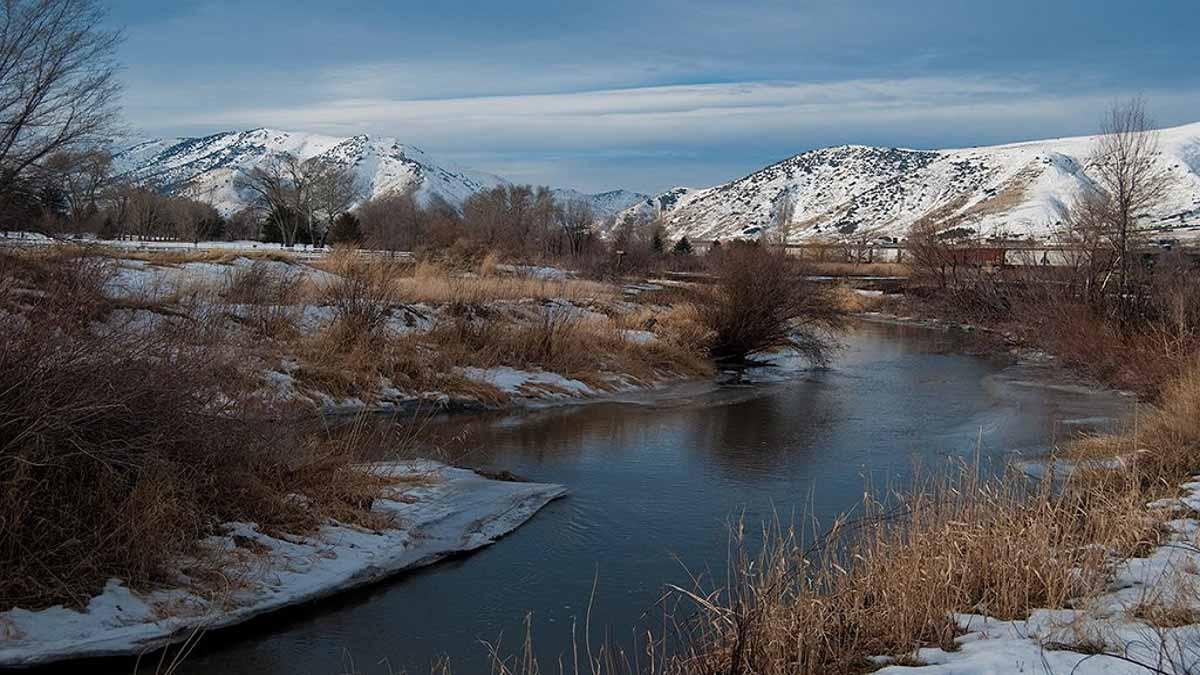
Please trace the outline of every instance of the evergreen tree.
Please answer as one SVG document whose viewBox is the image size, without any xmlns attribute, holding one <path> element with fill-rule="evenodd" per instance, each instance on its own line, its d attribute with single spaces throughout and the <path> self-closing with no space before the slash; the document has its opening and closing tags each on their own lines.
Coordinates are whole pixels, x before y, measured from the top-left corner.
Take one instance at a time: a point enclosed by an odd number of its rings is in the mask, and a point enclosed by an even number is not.
<svg viewBox="0 0 1200 675">
<path fill-rule="evenodd" d="M 652 250 L 655 255 L 660 255 L 664 253 L 665 248 L 665 244 L 662 229 L 659 227 L 655 227 L 652 234 L 651 245 Z"/>
<path fill-rule="evenodd" d="M 693 252 L 693 248 L 686 236 L 682 236 L 675 244 L 672 249 L 672 253 L 679 255 L 691 255 Z"/>
</svg>

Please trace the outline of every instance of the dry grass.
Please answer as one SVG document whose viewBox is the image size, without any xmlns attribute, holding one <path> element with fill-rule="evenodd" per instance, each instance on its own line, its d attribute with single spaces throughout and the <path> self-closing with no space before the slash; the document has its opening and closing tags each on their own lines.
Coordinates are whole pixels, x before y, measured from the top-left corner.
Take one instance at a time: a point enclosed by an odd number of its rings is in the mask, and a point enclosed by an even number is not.
<svg viewBox="0 0 1200 675">
<path fill-rule="evenodd" d="M 831 289 L 832 302 L 844 313 L 850 314 L 876 311 L 887 304 L 883 296 L 873 295 L 867 295 L 859 292 L 847 285 L 839 284 Z"/>
<path fill-rule="evenodd" d="M 295 323 L 300 312 L 298 304 L 304 296 L 307 283 L 306 277 L 298 270 L 283 270 L 276 266 L 267 265 L 255 260 L 251 265 L 234 268 L 219 295 L 224 302 L 244 307 L 245 311 L 233 314 L 243 320 L 259 335 L 270 338 L 285 338 L 294 336 L 296 331 Z"/>
<path fill-rule="evenodd" d="M 468 277 L 452 274 L 439 267 L 422 264 L 414 268 L 412 276 L 400 278 L 396 281 L 398 298 L 403 302 L 439 304 L 477 305 L 498 301 L 565 299 L 574 302 L 609 302 L 618 295 L 614 286 L 605 283 L 583 280 L 548 280 L 518 276 L 484 276 Z"/>
<path fill-rule="evenodd" d="M 413 335 L 385 335 L 374 338 L 349 339 L 336 326 L 301 340 L 297 349 L 300 366 L 293 374 L 300 385 L 339 399 L 356 398 L 369 403 L 379 398 L 381 378 L 404 392 L 444 394 L 493 406 L 508 403 L 509 397 L 494 386 L 466 378 L 457 370 L 460 365 L 451 355 L 430 346 L 425 340 Z"/>
<path fill-rule="evenodd" d="M 624 333 L 631 319 L 578 312 L 563 299 L 595 301 L 614 297 L 614 287 L 594 282 L 570 281 L 551 282 L 521 277 L 463 277 L 431 263 L 402 264 L 359 258 L 351 253 L 332 257 L 323 267 L 339 276 L 323 292 L 322 298 L 335 309 L 336 322 L 322 333 L 297 340 L 296 352 L 302 367 L 295 373 L 304 385 L 340 398 L 358 398 L 369 401 L 378 395 L 381 378 L 408 392 L 442 392 L 494 404 L 505 403 L 509 397 L 492 386 L 462 377 L 463 367 L 491 368 L 501 366 L 525 370 L 544 370 L 581 380 L 599 391 L 613 387 L 613 376 L 647 384 L 666 377 L 707 374 L 712 370 L 696 344 L 677 340 L 637 342 Z M 445 310 L 430 330 L 396 333 L 386 328 L 391 313 L 400 305 L 417 301 L 444 306 Z M 495 261 L 484 260 L 483 271 L 495 270 Z"/>
<path fill-rule="evenodd" d="M 871 670 L 870 656 L 912 657 L 920 647 L 935 646 L 953 650 L 958 629 L 951 615 L 957 612 L 984 613 L 999 619 L 1023 618 L 1035 607 L 1060 608 L 1105 588 L 1114 554 L 1131 555 L 1158 538 L 1158 521 L 1146 511 L 1138 489 L 1092 494 L 1071 489 L 1055 494 L 1048 480 L 1033 484 L 1019 474 L 984 480 L 973 469 L 915 487 L 891 507 L 868 501 L 862 520 L 839 524 L 815 545 L 806 547 L 794 531 L 773 532 L 757 557 L 742 554 L 730 571 L 728 583 L 709 592 L 684 591 L 699 609 L 688 648 L 675 659 L 670 672 L 711 673 L 853 673 Z M 740 532 L 735 550 L 747 550 Z"/>
<path fill-rule="evenodd" d="M 8 314 L 0 324 L 0 568 L 0 608 L 84 603 L 111 577 L 123 579 L 136 587 L 169 580 L 179 556 L 196 552 L 195 542 L 229 520 L 255 521 L 268 530 L 303 531 L 331 515 L 369 520 L 366 511 L 376 480 L 353 469 L 355 448 L 331 446 L 288 418 L 289 411 L 260 399 L 248 354 L 229 349 L 222 322 L 180 317 L 148 325 L 104 321 L 114 308 L 101 291 L 106 261 L 94 258 L 0 256 L 0 301 Z M 298 493 L 310 498 L 305 505 L 290 497 Z"/>
<path fill-rule="evenodd" d="M 164 266 L 177 266 L 189 263 L 206 263 L 230 265 L 240 258 L 255 261 L 272 261 L 296 265 L 300 264 L 296 254 L 282 250 L 237 250 L 207 249 L 181 250 L 177 249 L 167 250 L 131 250 L 119 248 L 103 248 L 96 251 L 89 247 L 89 254 L 107 255 L 114 258 L 133 260 L 140 260 L 153 265 Z"/>
<path fill-rule="evenodd" d="M 576 302 L 590 301 L 605 302 L 618 296 L 618 289 L 610 284 L 578 279 L 548 280 L 527 276 L 498 274 L 496 256 L 486 256 L 476 272 L 457 270 L 435 262 L 400 260 L 362 256 L 351 250 L 339 250 L 312 266 L 336 274 L 347 268 L 387 268 L 385 275 L 391 278 L 397 302 L 443 305 L 480 305 L 500 301 L 564 299 Z"/>
<path fill-rule="evenodd" d="M 610 389 L 614 375 L 647 384 L 666 377 L 709 374 L 712 368 L 699 350 L 665 340 L 640 344 L 628 338 L 612 319 L 578 319 L 558 307 L 539 307 L 531 317 L 514 318 L 470 309 L 440 321 L 429 331 L 395 335 L 385 332 L 373 340 L 361 334 L 358 339 L 346 340 L 338 325 L 301 342 L 301 366 L 295 376 L 306 385 L 342 398 L 354 397 L 369 401 L 378 395 L 380 378 L 384 378 L 402 390 L 413 392 L 441 392 L 498 406 L 510 398 L 491 385 L 466 378 L 460 372 L 461 367 L 491 368 L 503 366 L 524 370 L 544 370 L 582 381 L 597 390 Z"/>
<path fill-rule="evenodd" d="M 648 384 L 664 376 L 701 375 L 712 371 L 702 354 L 680 345 L 663 341 L 638 342 L 626 336 L 617 322 L 607 318 L 580 318 L 558 307 L 550 306 L 537 309 L 531 320 L 510 321 L 464 316 L 457 317 L 436 327 L 429 337 L 445 353 L 453 354 L 456 361 L 480 367 L 506 366 L 547 370 L 585 381 L 602 389 L 607 387 L 601 377 L 605 373 L 627 375 Z"/>
</svg>

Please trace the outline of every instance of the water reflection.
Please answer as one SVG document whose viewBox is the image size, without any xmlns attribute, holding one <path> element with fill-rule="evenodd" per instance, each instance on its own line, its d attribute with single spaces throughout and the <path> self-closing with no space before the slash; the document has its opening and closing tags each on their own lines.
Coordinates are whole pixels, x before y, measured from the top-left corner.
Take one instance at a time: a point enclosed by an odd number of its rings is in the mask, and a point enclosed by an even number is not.
<svg viewBox="0 0 1200 675">
<path fill-rule="evenodd" d="M 339 673 L 349 654 L 359 672 L 421 671 L 439 654 L 454 654 L 458 672 L 487 672 L 479 642 L 501 636 L 515 648 L 525 612 L 532 612 L 541 656 L 551 660 L 569 645 L 572 618 L 582 618 L 595 579 L 597 590 L 592 619 L 597 637 L 607 625 L 623 640 L 632 628 L 655 623 L 654 605 L 666 582 L 688 584 L 686 571 L 722 570 L 727 556 L 726 523 L 742 514 L 751 525 L 780 514 L 805 513 L 823 522 L 857 503 L 867 485 L 904 484 L 916 464 L 934 466 L 977 452 L 996 457 L 1043 451 L 1065 428 L 1081 428 L 1080 419 L 1101 423 L 1124 413 L 1129 404 L 1124 398 L 1063 383 L 1059 372 L 962 355 L 959 336 L 908 327 L 870 324 L 853 331 L 832 367 L 817 372 L 778 368 L 726 377 L 768 384 L 687 387 L 669 404 L 602 404 L 554 408 L 520 415 L 502 414 L 429 420 L 421 434 L 422 447 L 439 449 L 458 462 L 566 484 L 572 492 L 493 547 L 309 609 L 301 609 L 234 636 L 217 637 L 183 667 L 182 673 Z"/>
</svg>

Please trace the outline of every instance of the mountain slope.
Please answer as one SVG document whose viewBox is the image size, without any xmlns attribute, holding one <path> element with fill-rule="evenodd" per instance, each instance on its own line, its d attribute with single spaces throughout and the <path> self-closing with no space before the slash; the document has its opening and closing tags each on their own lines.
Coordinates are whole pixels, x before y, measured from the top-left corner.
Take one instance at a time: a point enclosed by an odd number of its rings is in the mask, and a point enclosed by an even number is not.
<svg viewBox="0 0 1200 675">
<path fill-rule="evenodd" d="M 875 236 L 904 237 L 912 223 L 923 216 L 936 220 L 945 229 L 960 227 L 987 235 L 1046 237 L 1062 218 L 1063 210 L 1091 179 L 1086 160 L 1097 138 L 1079 137 L 972 148 L 943 150 L 916 150 L 859 146 L 839 146 L 802 153 L 723 185 L 702 189 L 677 188 L 629 208 L 623 215 L 661 215 L 669 234 L 699 240 L 726 239 L 773 230 L 778 219 L 790 213 L 790 240 L 799 240 Z M 1189 228 L 1200 228 L 1200 127 L 1199 123 L 1160 131 L 1158 162 L 1174 177 L 1171 195 L 1147 217 L 1150 222 L 1186 233 Z"/>
<path fill-rule="evenodd" d="M 355 170 L 366 196 L 371 197 L 393 191 L 415 188 L 419 199 L 426 202 L 436 195 L 459 207 L 471 194 L 510 183 L 501 177 L 460 167 L 434 158 L 414 146 L 402 144 L 392 138 L 375 138 L 365 135 L 343 138 L 266 129 L 221 133 L 205 137 L 160 139 L 143 142 L 114 153 L 114 165 L 118 173 L 133 180 L 154 185 L 168 192 L 185 194 L 211 203 L 224 213 L 229 214 L 247 205 L 251 196 L 239 190 L 236 179 L 273 155 L 289 153 L 305 160 L 320 156 Z M 619 190 L 592 195 L 569 190 L 555 190 L 561 195 L 588 201 L 599 218 L 609 216 L 644 199 L 645 195 Z"/>
</svg>

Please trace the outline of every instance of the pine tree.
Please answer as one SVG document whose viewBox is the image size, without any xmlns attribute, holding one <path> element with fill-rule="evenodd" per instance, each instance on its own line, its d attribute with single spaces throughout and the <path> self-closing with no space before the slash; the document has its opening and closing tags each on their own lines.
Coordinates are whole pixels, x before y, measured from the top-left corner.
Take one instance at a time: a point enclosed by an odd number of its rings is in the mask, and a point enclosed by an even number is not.
<svg viewBox="0 0 1200 675">
<path fill-rule="evenodd" d="M 693 248 L 686 236 L 682 236 L 675 244 L 672 249 L 672 253 L 679 255 L 691 255 L 693 252 Z"/>
</svg>

